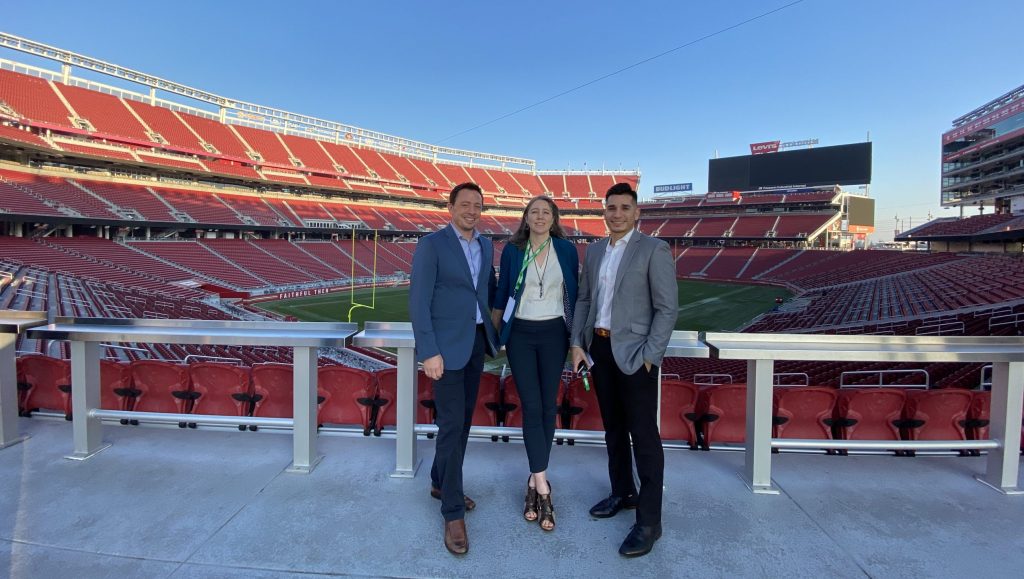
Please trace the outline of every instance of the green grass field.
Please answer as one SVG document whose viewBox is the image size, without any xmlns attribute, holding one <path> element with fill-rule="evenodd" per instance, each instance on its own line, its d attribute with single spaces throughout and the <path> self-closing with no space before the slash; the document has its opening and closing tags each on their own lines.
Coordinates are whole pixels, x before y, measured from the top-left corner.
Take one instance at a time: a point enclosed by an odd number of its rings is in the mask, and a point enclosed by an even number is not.
<svg viewBox="0 0 1024 579">
<path fill-rule="evenodd" d="M 772 309 L 776 296 L 788 298 L 790 293 L 780 288 L 738 284 L 683 280 L 678 282 L 679 292 L 679 316 L 676 329 L 717 331 L 737 329 L 759 314 Z M 351 302 L 349 291 L 330 294 L 263 303 L 261 307 L 281 314 L 294 316 L 302 321 L 347 321 Z M 352 321 L 362 324 L 366 321 L 408 321 L 408 287 L 377 288 L 375 309 L 357 308 L 352 312 Z M 371 289 L 355 291 L 355 302 L 369 305 L 371 301 Z"/>
</svg>

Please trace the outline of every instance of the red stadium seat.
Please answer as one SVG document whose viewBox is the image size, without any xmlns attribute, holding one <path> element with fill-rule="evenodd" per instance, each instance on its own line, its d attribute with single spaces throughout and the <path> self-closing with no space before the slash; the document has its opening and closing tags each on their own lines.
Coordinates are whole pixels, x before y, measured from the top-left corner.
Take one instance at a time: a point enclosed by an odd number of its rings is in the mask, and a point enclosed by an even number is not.
<svg viewBox="0 0 1024 579">
<path fill-rule="evenodd" d="M 694 384 L 677 380 L 663 378 L 661 382 L 661 436 L 663 440 L 687 441 L 692 448 L 696 448 L 695 411 L 699 393 L 698 387 Z"/>
<path fill-rule="evenodd" d="M 504 380 L 504 386 L 501 393 L 500 416 L 502 425 L 512 427 L 522 427 L 522 420 L 521 403 L 513 376 L 509 375 Z"/>
<path fill-rule="evenodd" d="M 566 388 L 568 401 L 570 420 L 568 427 L 572 430 L 603 431 L 604 427 L 594 383 L 591 377 L 591 389 L 587 391 L 581 378 L 577 377 L 572 380 Z"/>
<path fill-rule="evenodd" d="M 500 393 L 499 389 L 500 379 L 497 375 L 485 372 L 481 376 L 479 389 L 471 424 L 478 426 L 497 426 L 500 403 Z M 506 378 L 506 389 L 508 382 Z"/>
<path fill-rule="evenodd" d="M 973 391 L 972 400 L 965 425 L 965 429 L 969 440 L 988 440 L 991 436 L 991 391 Z M 1021 435 L 1021 442 L 1022 454 L 1024 454 L 1024 424 L 1022 424 Z M 973 450 L 968 453 L 974 456 L 980 456 L 980 450 Z"/>
<path fill-rule="evenodd" d="M 66 418 L 70 419 L 69 407 L 70 393 L 70 365 L 68 361 L 54 358 L 40 354 L 26 354 L 17 359 L 17 371 L 21 381 L 18 386 L 22 398 L 21 409 L 22 414 L 27 416 L 33 411 L 40 409 L 57 410 L 65 412 Z"/>
<path fill-rule="evenodd" d="M 965 429 L 968 439 L 973 440 L 987 440 L 990 436 L 991 396 L 991 391 L 974 391 L 972 395 L 971 405 L 969 410 Z"/>
<path fill-rule="evenodd" d="M 965 426 L 967 415 L 973 398 L 970 391 L 958 389 L 939 389 L 911 393 L 906 400 L 904 414 L 907 439 L 912 440 L 966 440 Z"/>
<path fill-rule="evenodd" d="M 134 395 L 133 410 L 142 412 L 185 413 L 190 410 L 192 395 L 188 367 L 168 362 L 156 360 L 137 360 L 130 364 Z"/>
<path fill-rule="evenodd" d="M 900 440 L 899 425 L 906 397 L 904 389 L 889 388 L 841 389 L 836 406 L 835 416 L 839 438 L 846 440 Z"/>
<path fill-rule="evenodd" d="M 251 368 L 251 380 L 253 387 L 253 416 L 292 418 L 294 402 L 293 395 L 293 366 L 285 364 L 268 363 L 255 365 Z"/>
<path fill-rule="evenodd" d="M 732 443 L 745 442 L 746 426 L 746 384 L 726 384 L 708 387 L 701 392 L 697 412 L 700 416 L 704 436 L 703 445 L 706 451 L 712 443 Z"/>
<path fill-rule="evenodd" d="M 131 386 L 131 372 L 128 364 L 102 359 L 100 363 L 101 407 L 105 409 L 118 410 L 131 410 L 130 406 L 133 401 Z M 70 400 L 66 413 L 71 415 Z"/>
<path fill-rule="evenodd" d="M 397 368 L 387 368 L 376 373 L 377 387 L 378 413 L 373 425 L 378 436 L 382 427 L 396 425 L 397 407 L 395 403 L 397 399 Z M 420 371 L 417 375 L 417 400 L 415 418 L 417 424 L 433 424 L 433 381 Z"/>
<path fill-rule="evenodd" d="M 831 425 L 837 394 L 835 389 L 824 387 L 799 387 L 777 387 L 774 397 L 773 437 L 778 438 L 813 439 L 833 439 Z"/>
<path fill-rule="evenodd" d="M 361 426 L 365 436 L 370 434 L 370 420 L 376 389 L 373 375 L 366 371 L 340 365 L 318 367 L 318 378 L 319 388 L 325 392 L 325 400 L 319 415 L 322 424 L 344 424 Z"/>
<path fill-rule="evenodd" d="M 253 416 L 258 416 L 282 418 L 292 418 L 294 409 L 293 366 L 289 364 L 268 363 L 254 365 L 251 370 L 251 379 L 253 386 Z M 317 424 L 322 424 L 322 409 L 328 395 L 322 388 L 318 388 L 318 407 Z"/>
<path fill-rule="evenodd" d="M 190 410 L 195 414 L 230 416 L 249 416 L 251 411 L 252 394 L 248 369 L 235 365 L 213 362 L 200 362 L 190 365 L 189 370 L 193 390 L 197 395 Z M 239 425 L 239 430 L 245 430 L 245 425 Z"/>
</svg>

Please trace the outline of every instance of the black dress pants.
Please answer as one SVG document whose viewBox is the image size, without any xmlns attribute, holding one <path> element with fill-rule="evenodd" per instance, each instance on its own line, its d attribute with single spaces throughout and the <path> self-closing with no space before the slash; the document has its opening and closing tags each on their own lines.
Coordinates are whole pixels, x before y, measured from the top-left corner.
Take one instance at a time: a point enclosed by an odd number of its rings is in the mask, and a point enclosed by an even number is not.
<svg viewBox="0 0 1024 579">
<path fill-rule="evenodd" d="M 657 425 L 658 394 L 657 389 L 658 366 L 652 366 L 649 372 L 643 365 L 634 374 L 625 374 L 619 368 L 612 353 L 610 338 L 594 334 L 590 350 L 594 365 L 591 372 L 605 428 L 609 473 L 612 494 L 621 497 L 637 494 L 632 467 L 634 457 L 640 481 L 638 498 L 637 523 L 646 526 L 661 524 L 664 466 L 664 453 Z"/>
<path fill-rule="evenodd" d="M 568 350 L 568 337 L 564 319 L 560 317 L 548 320 L 538 321 L 515 319 L 506 348 L 508 359 L 522 406 L 524 444 L 525 444 L 531 473 L 539 473 L 547 470 L 555 430 L 559 388 Z"/>
<path fill-rule="evenodd" d="M 441 490 L 441 512 L 446 521 L 462 519 L 465 513 L 463 482 L 463 463 L 482 372 L 486 339 L 483 326 L 478 324 L 472 353 L 466 365 L 459 369 L 445 368 L 441 379 L 434 381 L 434 398 L 438 430 L 433 464 L 431 470 L 431 480 L 434 487 Z"/>
</svg>

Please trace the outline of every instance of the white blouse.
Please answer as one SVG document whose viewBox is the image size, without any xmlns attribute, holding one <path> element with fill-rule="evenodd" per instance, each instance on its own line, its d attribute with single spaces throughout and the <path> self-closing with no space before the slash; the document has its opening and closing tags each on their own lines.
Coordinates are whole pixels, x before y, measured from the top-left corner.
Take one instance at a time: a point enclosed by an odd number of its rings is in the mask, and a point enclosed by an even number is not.
<svg viewBox="0 0 1024 579">
<path fill-rule="evenodd" d="M 530 264 L 523 283 L 524 287 L 516 313 L 516 318 L 525 320 L 540 321 L 547 320 L 564 316 L 563 293 L 564 280 L 559 261 L 553 247 L 550 247 L 545 262 L 539 264 L 536 260 Z"/>
</svg>

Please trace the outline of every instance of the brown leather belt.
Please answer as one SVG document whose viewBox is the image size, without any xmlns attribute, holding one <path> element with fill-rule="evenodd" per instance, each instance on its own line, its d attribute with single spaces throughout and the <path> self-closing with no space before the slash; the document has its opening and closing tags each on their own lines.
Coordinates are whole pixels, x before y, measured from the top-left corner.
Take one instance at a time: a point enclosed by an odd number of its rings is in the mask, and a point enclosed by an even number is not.
<svg viewBox="0 0 1024 579">
<path fill-rule="evenodd" d="M 611 333 L 610 330 L 602 328 L 595 328 L 594 331 L 595 334 L 601 337 L 608 338 L 610 338 Z"/>
</svg>

